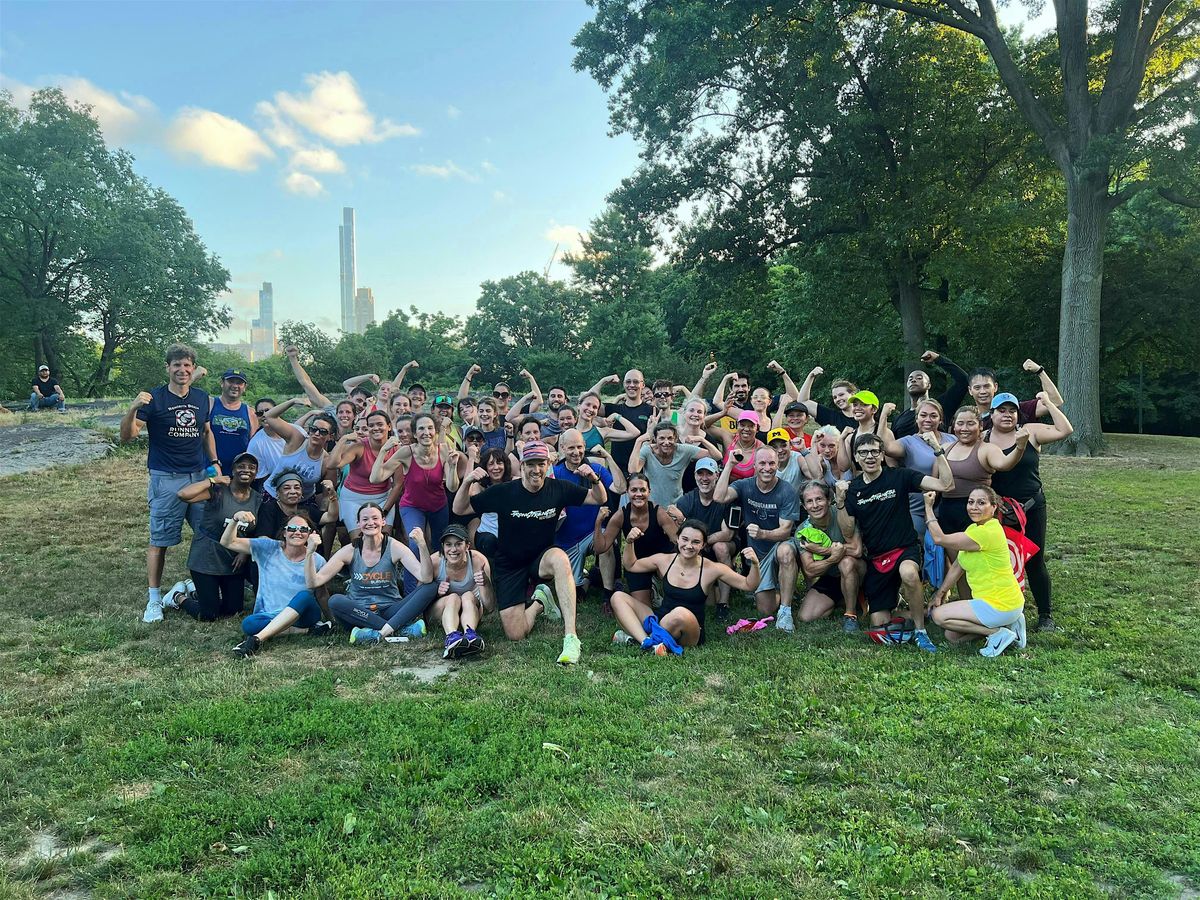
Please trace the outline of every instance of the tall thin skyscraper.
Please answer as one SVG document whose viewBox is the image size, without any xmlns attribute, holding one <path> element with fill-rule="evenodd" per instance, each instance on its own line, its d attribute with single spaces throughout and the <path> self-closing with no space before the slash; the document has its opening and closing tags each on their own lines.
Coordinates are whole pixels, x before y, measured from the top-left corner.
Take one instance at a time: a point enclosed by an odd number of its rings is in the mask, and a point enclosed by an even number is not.
<svg viewBox="0 0 1200 900">
<path fill-rule="evenodd" d="M 251 321 L 251 352 L 254 360 L 267 358 L 275 353 L 275 328 L 273 318 L 273 288 L 271 282 L 263 282 L 259 295 L 259 317 Z"/>
<path fill-rule="evenodd" d="M 343 223 L 339 228 L 340 269 L 341 329 L 344 333 L 356 333 L 355 301 L 356 289 L 355 213 L 353 208 L 345 207 L 343 211 Z"/>
<path fill-rule="evenodd" d="M 368 326 L 375 323 L 374 309 L 375 305 L 372 289 L 368 287 L 357 288 L 355 305 L 356 333 L 364 334 Z"/>
</svg>

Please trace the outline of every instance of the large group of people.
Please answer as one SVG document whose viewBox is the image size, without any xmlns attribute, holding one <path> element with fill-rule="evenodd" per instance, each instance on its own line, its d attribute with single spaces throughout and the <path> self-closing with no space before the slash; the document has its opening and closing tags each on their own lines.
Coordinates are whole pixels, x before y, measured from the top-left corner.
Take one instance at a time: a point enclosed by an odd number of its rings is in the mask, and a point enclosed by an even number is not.
<svg viewBox="0 0 1200 900">
<path fill-rule="evenodd" d="M 544 617 L 563 626 L 561 664 L 579 663 L 578 609 L 592 595 L 619 626 L 611 641 L 667 656 L 704 644 L 710 617 L 730 634 L 797 627 L 833 615 L 847 634 L 938 652 L 927 624 L 937 624 L 950 644 L 982 639 L 984 657 L 1027 643 L 1023 583 L 1031 587 L 1040 631 L 1055 630 L 1044 550 L 1047 506 L 1038 466 L 1041 448 L 1072 433 L 1057 389 L 1044 368 L 1027 359 L 1023 368 L 1041 381 L 1035 397 L 1024 401 L 999 389 L 992 369 L 964 370 L 939 354 L 927 351 L 921 362 L 946 374 L 948 385 L 937 397 L 925 368 L 909 374 L 904 409 L 847 380 L 833 380 L 828 403 L 812 399 L 822 368 L 814 367 L 798 386 L 776 360 L 767 367 L 784 392 L 753 385 L 749 372 L 728 372 L 707 396 L 717 365 L 711 358 L 692 388 L 632 371 L 604 376 L 577 396 L 556 384 L 545 395 L 531 371 L 520 371 L 528 389 L 518 397 L 505 381 L 479 392 L 480 366 L 470 367 L 454 395 L 406 382 L 420 364 L 412 360 L 391 380 L 369 373 L 342 382 L 346 399 L 335 401 L 316 387 L 293 346 L 285 351 L 302 394 L 248 403 L 245 372 L 226 370 L 216 397 L 193 385 L 199 371 L 194 350 L 177 343 L 166 350 L 166 383 L 138 395 L 120 425 L 123 442 L 148 432 L 149 586 L 143 621 L 159 622 L 168 608 L 207 622 L 244 614 L 247 585 L 255 594 L 234 653 L 250 657 L 280 634 L 345 632 L 356 646 L 417 640 L 437 630 L 448 659 L 478 655 L 486 649 L 480 626 L 495 611 L 506 639 L 523 640 Z M 161 583 L 167 549 L 182 542 L 184 520 L 191 525 L 190 580 L 164 593 Z M 734 614 L 734 591 L 749 595 L 745 619 Z"/>
</svg>

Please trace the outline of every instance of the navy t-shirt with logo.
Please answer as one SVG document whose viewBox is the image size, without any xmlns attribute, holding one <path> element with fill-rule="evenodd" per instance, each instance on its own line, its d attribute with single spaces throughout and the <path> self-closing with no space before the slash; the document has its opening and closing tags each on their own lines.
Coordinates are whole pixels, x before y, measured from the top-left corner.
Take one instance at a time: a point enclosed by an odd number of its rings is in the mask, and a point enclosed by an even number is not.
<svg viewBox="0 0 1200 900">
<path fill-rule="evenodd" d="M 203 443 L 203 436 L 209 413 L 210 403 L 209 394 L 193 386 L 185 396 L 180 397 L 171 392 L 166 384 L 149 391 L 152 401 L 137 411 L 136 417 L 146 423 L 149 440 L 148 469 L 172 473 L 191 473 L 205 469 L 207 465 Z"/>
</svg>

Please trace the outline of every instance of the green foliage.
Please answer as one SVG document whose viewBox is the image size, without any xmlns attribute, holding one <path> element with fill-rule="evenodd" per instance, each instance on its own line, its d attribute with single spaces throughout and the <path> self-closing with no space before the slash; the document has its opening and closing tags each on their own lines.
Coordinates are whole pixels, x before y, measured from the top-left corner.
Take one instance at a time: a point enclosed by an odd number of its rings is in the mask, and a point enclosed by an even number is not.
<svg viewBox="0 0 1200 900">
<path fill-rule="evenodd" d="M 33 353 L 20 360 L 30 372 L 44 360 L 58 376 L 73 382 L 77 395 L 94 396 L 113 390 L 120 356 L 160 351 L 162 346 L 181 337 L 214 335 L 231 321 L 229 311 L 214 300 L 227 287 L 229 272 L 205 248 L 179 204 L 135 174 L 128 154 L 107 149 L 89 108 L 68 102 L 59 90 L 36 91 L 26 112 L 17 111 L 8 94 L 0 94 L 0 265 L 0 305 L 15 332 L 24 336 Z M 79 334 L 98 344 L 98 354 L 78 353 Z M 12 391 L 14 373 L 4 373 Z"/>
</svg>

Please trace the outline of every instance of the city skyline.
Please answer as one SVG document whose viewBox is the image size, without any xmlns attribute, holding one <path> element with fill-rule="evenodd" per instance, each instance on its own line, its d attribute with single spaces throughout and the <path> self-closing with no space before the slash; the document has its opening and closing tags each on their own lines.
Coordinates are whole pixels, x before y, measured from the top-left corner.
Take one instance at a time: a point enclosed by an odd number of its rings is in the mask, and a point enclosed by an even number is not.
<svg viewBox="0 0 1200 900">
<path fill-rule="evenodd" d="M 339 271 L 341 332 L 346 333 L 357 333 L 355 308 L 357 283 L 356 262 L 356 229 L 355 212 L 352 207 L 342 207 L 342 223 L 339 227 Z"/>
</svg>

